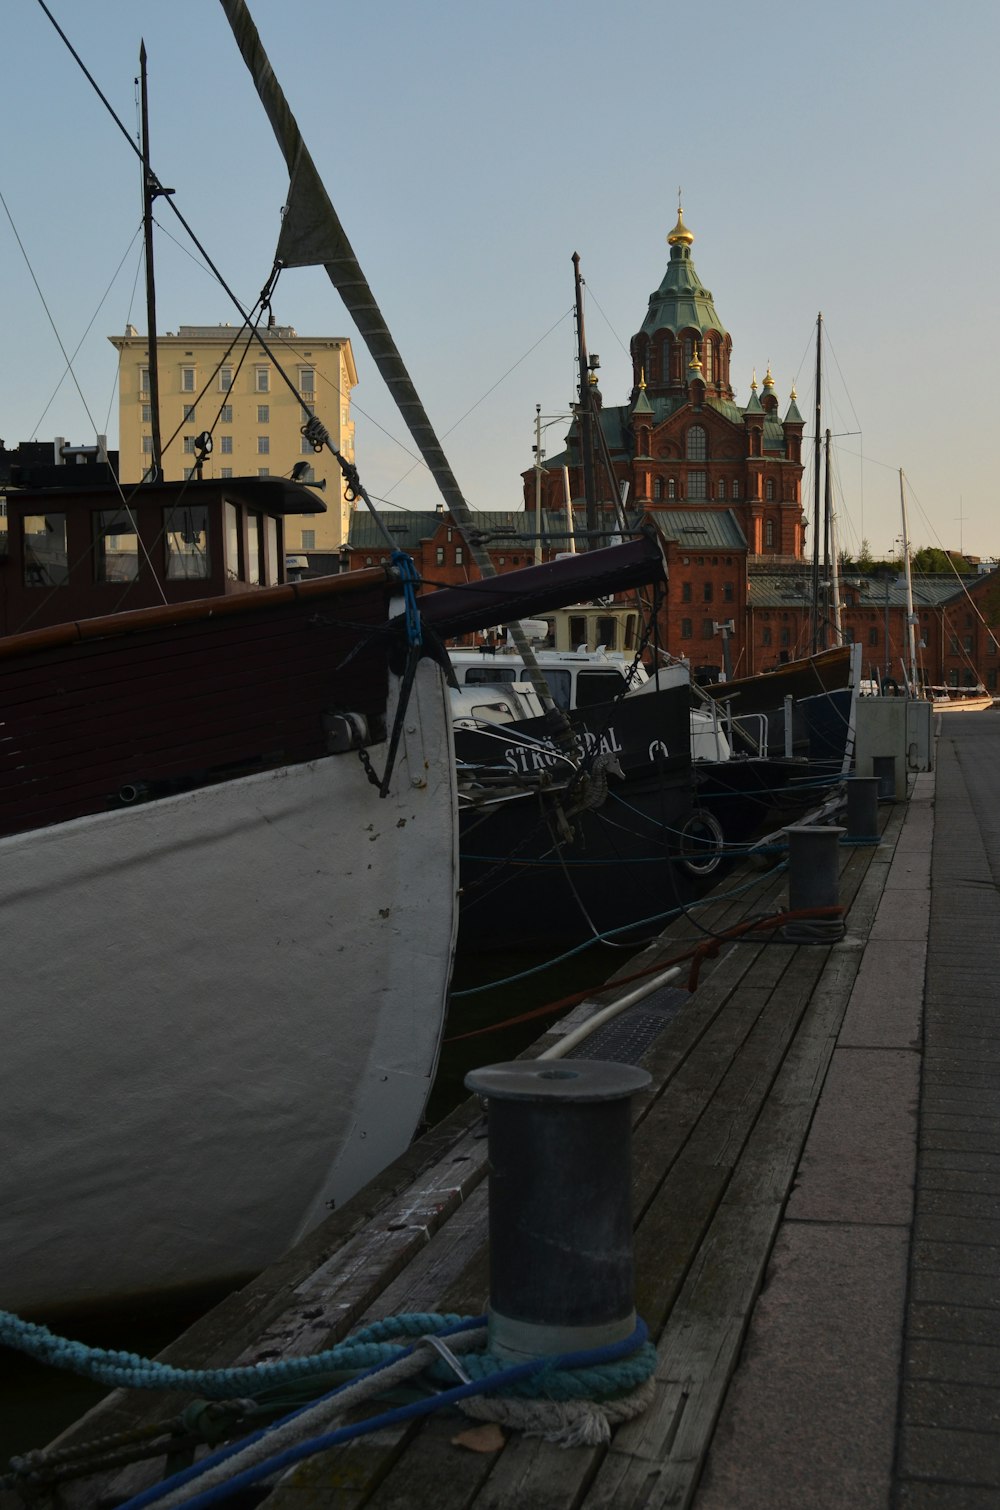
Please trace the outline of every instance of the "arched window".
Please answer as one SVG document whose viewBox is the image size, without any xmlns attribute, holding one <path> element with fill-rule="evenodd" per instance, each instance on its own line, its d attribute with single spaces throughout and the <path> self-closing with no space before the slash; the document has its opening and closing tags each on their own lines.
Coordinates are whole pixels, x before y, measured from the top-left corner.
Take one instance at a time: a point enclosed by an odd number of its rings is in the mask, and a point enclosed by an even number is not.
<svg viewBox="0 0 1000 1510">
<path fill-rule="evenodd" d="M 738 501 L 740 497 L 740 487 L 738 479 L 734 479 L 732 483 L 731 492 L 731 497 L 733 501 Z"/>
<path fill-rule="evenodd" d="M 693 425 L 688 428 L 686 439 L 686 456 L 688 460 L 699 461 L 707 460 L 707 438 L 705 428 L 700 425 Z"/>
<path fill-rule="evenodd" d="M 662 479 L 658 477 L 654 480 L 653 491 L 653 496 L 654 500 L 660 500 L 662 497 Z"/>
<path fill-rule="evenodd" d="M 693 339 L 689 336 L 684 338 L 683 345 L 683 361 L 685 376 L 693 356 Z"/>
<path fill-rule="evenodd" d="M 775 496 L 775 485 L 773 479 L 768 479 L 766 483 L 766 497 L 767 501 L 773 501 Z"/>
<path fill-rule="evenodd" d="M 716 496 L 719 501 L 724 501 L 726 496 L 726 488 L 724 479 L 719 479 L 716 488 Z"/>
<path fill-rule="evenodd" d="M 703 344 L 702 358 L 703 364 L 703 376 L 706 382 L 713 382 L 715 372 L 715 343 L 710 337 L 706 337 Z"/>
<path fill-rule="evenodd" d="M 670 377 L 670 359 L 672 343 L 671 337 L 668 335 L 663 338 L 660 348 L 660 380 L 665 383 L 669 381 Z"/>
<path fill-rule="evenodd" d="M 667 494 L 668 499 L 676 499 L 676 482 L 674 478 L 670 478 L 668 481 Z"/>
<path fill-rule="evenodd" d="M 765 522 L 765 548 L 773 548 L 774 544 L 774 525 L 772 519 Z"/>
</svg>

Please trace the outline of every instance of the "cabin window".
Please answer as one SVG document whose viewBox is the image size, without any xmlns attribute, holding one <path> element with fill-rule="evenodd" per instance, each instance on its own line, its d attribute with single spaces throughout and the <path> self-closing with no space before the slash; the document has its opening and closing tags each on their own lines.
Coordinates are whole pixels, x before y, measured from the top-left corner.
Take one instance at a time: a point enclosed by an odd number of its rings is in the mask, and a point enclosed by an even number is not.
<svg viewBox="0 0 1000 1510">
<path fill-rule="evenodd" d="M 617 623 L 615 619 L 610 617 L 598 617 L 597 622 L 597 641 L 610 649 L 616 649 L 616 635 Z"/>
<path fill-rule="evenodd" d="M 257 452 L 260 456 L 269 454 L 269 436 L 263 435 L 257 436 Z"/>
<path fill-rule="evenodd" d="M 29 587 L 47 587 L 65 585 L 69 577 L 67 545 L 66 516 L 63 512 L 36 516 L 25 516 L 23 523 L 24 584 Z"/>
<path fill-rule="evenodd" d="M 163 527 L 166 551 L 166 574 L 168 579 L 198 580 L 207 578 L 210 574 L 208 539 L 208 511 L 205 505 L 172 506 L 163 510 Z M 233 507 L 227 504 L 227 510 Z"/>
<path fill-rule="evenodd" d="M 220 391 L 227 392 L 231 389 L 233 380 L 233 370 L 231 366 L 227 365 L 222 365 L 219 370 L 218 386 Z"/>
<path fill-rule="evenodd" d="M 139 574 L 139 546 L 134 518 L 123 509 L 108 511 L 96 511 L 92 514 L 94 582 L 128 582 L 137 579 Z"/>
<path fill-rule="evenodd" d="M 183 367 L 181 387 L 183 392 L 194 392 L 196 387 L 195 370 L 193 367 Z"/>
<path fill-rule="evenodd" d="M 230 404 L 225 404 L 221 406 L 219 418 L 219 423 L 224 424 L 231 424 L 233 419 L 233 406 Z"/>
<path fill-rule="evenodd" d="M 258 393 L 269 393 L 269 368 L 265 367 L 257 367 L 255 370 L 255 391 Z"/>
<path fill-rule="evenodd" d="M 636 642 L 637 624 L 637 616 L 630 614 L 626 617 L 624 643 L 624 650 L 629 651 L 634 650 Z"/>
<path fill-rule="evenodd" d="M 220 438 L 220 453 L 226 455 L 231 455 L 233 452 L 233 439 L 232 435 L 222 435 Z"/>
<path fill-rule="evenodd" d="M 570 644 L 573 649 L 585 648 L 587 644 L 587 629 L 585 616 L 569 616 L 569 634 Z"/>
<path fill-rule="evenodd" d="M 597 671 L 582 670 L 577 674 L 577 708 L 585 708 L 612 701 L 625 691 L 625 680 L 618 671 L 609 669 Z"/>
<path fill-rule="evenodd" d="M 707 459 L 707 436 L 704 427 L 700 425 L 693 425 L 688 428 L 686 439 L 686 456 L 688 460 L 703 461 Z"/>
<path fill-rule="evenodd" d="M 257 407 L 257 423 L 269 423 L 269 404 L 259 404 Z"/>
<path fill-rule="evenodd" d="M 241 538 L 238 512 L 234 504 L 227 501 L 225 505 L 225 563 L 227 576 L 231 579 L 241 579 L 243 575 L 241 560 Z"/>
<path fill-rule="evenodd" d="M 707 498 L 707 480 L 705 472 L 693 472 L 688 474 L 687 485 L 687 498 L 691 500 L 703 500 Z"/>
<path fill-rule="evenodd" d="M 681 639 L 688 639 L 692 638 L 693 631 L 692 626 L 692 620 L 689 618 L 683 618 L 681 621 Z"/>
<path fill-rule="evenodd" d="M 255 512 L 249 512 L 247 518 L 247 578 L 252 584 L 259 585 L 263 578 L 263 536 L 261 516 Z"/>
<path fill-rule="evenodd" d="M 278 549 L 278 537 L 277 520 L 272 516 L 265 516 L 264 523 L 266 541 L 265 580 L 269 586 L 277 583 Z"/>
</svg>

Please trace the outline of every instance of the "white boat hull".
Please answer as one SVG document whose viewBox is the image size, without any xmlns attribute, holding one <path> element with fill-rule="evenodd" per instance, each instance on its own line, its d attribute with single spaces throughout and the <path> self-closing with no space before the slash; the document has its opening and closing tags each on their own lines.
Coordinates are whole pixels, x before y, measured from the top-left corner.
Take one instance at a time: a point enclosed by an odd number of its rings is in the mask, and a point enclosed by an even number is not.
<svg viewBox="0 0 1000 1510">
<path fill-rule="evenodd" d="M 447 695 L 438 669 L 426 659 L 419 667 L 388 799 L 380 800 L 355 754 L 343 754 L 0 840 L 0 925 L 4 942 L 4 1158 L 0 1174 L 0 1307 L 25 1312 L 79 1306 L 246 1275 L 266 1265 L 406 1148 L 422 1113 L 438 1057 L 457 922 L 456 798 Z M 369 752 L 380 770 L 386 746 Z"/>
</svg>

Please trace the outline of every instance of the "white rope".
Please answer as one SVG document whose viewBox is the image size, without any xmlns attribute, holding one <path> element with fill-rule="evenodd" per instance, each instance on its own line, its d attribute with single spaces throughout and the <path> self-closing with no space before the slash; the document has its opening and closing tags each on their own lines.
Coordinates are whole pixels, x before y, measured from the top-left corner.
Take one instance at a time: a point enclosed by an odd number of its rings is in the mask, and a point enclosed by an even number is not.
<svg viewBox="0 0 1000 1510">
<path fill-rule="evenodd" d="M 608 1402 L 576 1401 L 562 1402 L 479 1396 L 456 1402 L 463 1413 L 478 1420 L 492 1422 L 530 1436 L 537 1436 L 562 1447 L 607 1445 L 610 1441 L 612 1428 L 643 1413 L 653 1402 L 656 1380 L 651 1376 L 629 1394 Z"/>
</svg>

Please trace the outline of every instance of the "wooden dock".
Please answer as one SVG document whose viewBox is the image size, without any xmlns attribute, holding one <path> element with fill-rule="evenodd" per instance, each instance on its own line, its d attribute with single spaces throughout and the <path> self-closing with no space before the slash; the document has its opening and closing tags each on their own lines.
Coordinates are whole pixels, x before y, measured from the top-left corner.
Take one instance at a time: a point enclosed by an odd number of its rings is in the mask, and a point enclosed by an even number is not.
<svg viewBox="0 0 1000 1510">
<path fill-rule="evenodd" d="M 919 1018 L 929 899 L 933 776 L 918 776 L 912 802 L 881 807 L 882 843 L 842 847 L 840 885 L 848 932 L 837 944 L 790 944 L 779 939 L 727 942 L 703 965 L 696 993 L 680 1000 L 667 989 L 630 1010 L 653 1084 L 635 1100 L 633 1186 L 638 1311 L 650 1328 L 659 1356 L 653 1407 L 616 1431 L 609 1447 L 564 1449 L 514 1433 L 492 1453 L 469 1451 L 452 1441 L 467 1423 L 455 1415 L 383 1430 L 300 1464 L 265 1495 L 242 1501 L 281 1510 L 318 1506 L 381 1510 L 565 1510 L 694 1505 L 700 1510 L 747 1510 L 750 1506 L 888 1507 L 891 1498 L 913 1185 L 911 1165 L 892 1163 L 896 1147 L 915 1145 Z M 365 1320 L 411 1311 L 480 1313 L 487 1302 L 486 1145 L 480 1107 L 467 1101 L 282 1261 L 204 1318 L 160 1356 L 172 1363 L 208 1367 L 320 1352 Z M 835 1424 L 814 1421 L 812 1447 L 790 1440 L 769 1474 L 757 1454 L 747 1458 L 748 1424 L 770 1407 L 752 1381 L 758 1320 L 761 1362 L 782 1372 L 782 1324 L 804 1295 L 807 1313 L 800 1327 L 809 1355 L 795 1357 L 784 1380 L 793 1413 L 797 1393 Z M 704 937 L 786 904 L 786 877 L 747 870 L 726 879 L 710 906 L 677 921 L 629 970 L 670 958 Z M 863 1274 L 863 1305 L 837 1290 L 850 1315 L 829 1359 L 809 1323 L 826 1302 L 809 1298 L 814 1275 L 796 1243 L 819 1232 L 824 1242 L 855 1244 L 833 1278 Z M 179 1400 L 114 1393 L 59 1440 L 64 1445 L 174 1416 Z M 46 1503 L 67 1510 L 113 1505 L 160 1477 L 162 1460 L 60 1487 Z M 611 987 L 538 1042 L 537 1053 L 615 994 Z M 870 1003 L 899 1003 L 897 1015 L 872 1038 Z M 841 1187 L 853 1180 L 875 1205 L 859 1213 Z M 905 1505 L 979 1505 L 981 1500 L 910 1498 Z M 861 1149 L 850 1127 L 877 1130 L 878 1148 Z M 921 971 L 906 976 L 916 930 Z M 840 1433 L 832 1464 L 823 1458 L 832 1432 Z M 805 1287 L 795 1284 L 796 1259 L 805 1262 Z M 577 1052 L 600 1058 L 596 1038 Z"/>
</svg>

